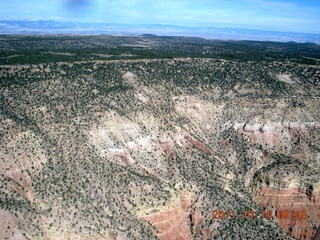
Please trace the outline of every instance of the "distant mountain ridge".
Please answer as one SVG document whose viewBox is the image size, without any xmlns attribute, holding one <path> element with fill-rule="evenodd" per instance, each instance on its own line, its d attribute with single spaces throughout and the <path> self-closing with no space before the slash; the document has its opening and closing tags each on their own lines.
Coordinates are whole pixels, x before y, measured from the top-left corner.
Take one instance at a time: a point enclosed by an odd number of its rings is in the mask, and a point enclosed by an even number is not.
<svg viewBox="0 0 320 240">
<path fill-rule="evenodd" d="M 304 42 L 311 42 L 320 44 L 320 34 L 289 32 L 283 32 L 267 30 L 251 29 L 231 27 L 219 27 L 215 26 L 209 27 L 191 27 L 171 25 L 153 24 L 127 24 L 105 23 L 86 23 L 66 22 L 41 20 L 37 21 L 15 20 L 0 20 L 0 34 L 103 34 L 126 35 L 155 34 L 160 36 L 164 35 L 177 36 L 186 36 L 201 37 L 209 39 L 236 40 L 249 40 L 270 41 L 289 42 L 287 41 Z"/>
</svg>

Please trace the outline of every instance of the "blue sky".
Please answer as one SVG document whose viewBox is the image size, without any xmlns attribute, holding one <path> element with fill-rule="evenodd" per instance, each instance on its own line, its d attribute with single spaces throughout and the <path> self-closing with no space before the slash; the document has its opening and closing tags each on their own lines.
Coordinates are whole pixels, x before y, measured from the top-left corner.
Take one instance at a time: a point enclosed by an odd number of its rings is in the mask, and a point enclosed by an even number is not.
<svg viewBox="0 0 320 240">
<path fill-rule="evenodd" d="M 162 24 L 189 26 L 222 26 L 253 25 L 257 28 L 284 31 L 306 32 L 313 33 L 320 33 L 320 0 L 0 0 L 0 20 L 15 20 L 19 19 L 38 20 L 48 20 L 92 22 L 115 23 L 130 23 L 134 24 L 139 23 Z"/>
</svg>

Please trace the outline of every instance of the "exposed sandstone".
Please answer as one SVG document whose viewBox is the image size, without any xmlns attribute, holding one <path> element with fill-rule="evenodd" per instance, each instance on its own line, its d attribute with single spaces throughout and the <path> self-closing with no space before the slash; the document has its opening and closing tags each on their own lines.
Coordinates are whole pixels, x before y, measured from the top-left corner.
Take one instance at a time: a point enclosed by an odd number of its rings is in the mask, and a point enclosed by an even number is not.
<svg viewBox="0 0 320 240">
<path fill-rule="evenodd" d="M 278 179 L 266 174 L 257 177 L 254 191 L 257 195 L 255 197 L 256 201 L 268 209 L 271 209 L 276 220 L 282 228 L 292 236 L 298 239 L 311 239 L 315 234 L 320 221 L 320 183 L 309 185 L 296 178 L 288 179 Z M 288 210 L 291 215 L 287 218 L 277 217 L 278 211 Z M 302 215 L 305 210 L 306 216 Z"/>
<path fill-rule="evenodd" d="M 189 239 L 193 239 L 192 237 L 191 230 L 199 232 L 202 231 L 199 227 L 202 220 L 200 212 L 195 209 L 192 205 L 195 199 L 190 193 L 184 192 L 178 197 L 173 197 L 169 205 L 159 209 L 160 210 L 156 213 L 148 215 L 143 215 L 139 216 L 153 224 L 160 232 L 156 235 L 161 239 L 166 240 L 181 239 L 179 240 Z"/>
</svg>

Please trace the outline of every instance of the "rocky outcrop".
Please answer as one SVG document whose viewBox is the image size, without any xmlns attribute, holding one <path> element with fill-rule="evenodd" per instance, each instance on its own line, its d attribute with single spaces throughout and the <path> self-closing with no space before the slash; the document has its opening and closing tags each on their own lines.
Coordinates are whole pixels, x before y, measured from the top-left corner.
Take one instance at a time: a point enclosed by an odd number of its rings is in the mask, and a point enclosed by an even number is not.
<svg viewBox="0 0 320 240">
<path fill-rule="evenodd" d="M 188 217 L 188 213 L 185 212 L 181 206 L 180 207 L 166 211 L 167 212 L 162 212 L 148 216 L 144 216 L 143 218 L 148 221 L 152 223 L 159 231 L 158 237 L 163 240 L 176 239 L 183 240 L 185 239 L 190 240 L 192 239 L 189 226 L 190 224 Z"/>
<path fill-rule="evenodd" d="M 204 152 L 210 155 L 213 153 L 208 149 L 208 148 L 198 141 L 189 135 L 185 134 L 185 136 L 184 136 L 193 146 L 199 150 Z"/>
<path fill-rule="evenodd" d="M 166 151 L 169 157 L 169 160 L 174 161 L 176 156 L 176 155 L 172 147 L 173 143 L 172 142 L 170 139 L 165 139 L 167 140 L 159 140 L 159 143 L 162 148 Z"/>
<path fill-rule="evenodd" d="M 17 192 L 26 199 L 30 201 L 33 201 L 34 197 L 34 194 L 31 185 L 31 180 L 29 176 L 30 175 L 25 174 L 18 170 L 15 171 L 10 173 L 9 177 L 14 181 L 10 182 L 12 183 L 12 189 Z"/>
<path fill-rule="evenodd" d="M 312 133 L 310 132 L 320 129 L 320 122 L 293 122 L 285 123 L 275 122 L 273 123 L 268 121 L 264 123 L 251 123 L 247 122 L 243 123 L 234 123 L 234 129 L 248 138 L 251 143 L 255 144 L 259 144 L 266 148 L 277 148 L 279 151 L 281 148 L 292 149 L 291 144 L 298 144 L 301 137 L 305 137 L 311 140 Z"/>
<path fill-rule="evenodd" d="M 109 151 L 112 155 L 120 158 L 123 164 L 125 164 L 127 166 L 132 167 L 134 163 L 134 160 L 129 156 L 127 154 L 123 149 L 110 149 Z"/>
<path fill-rule="evenodd" d="M 148 221 L 160 231 L 157 235 L 161 240 L 174 240 L 172 239 L 181 240 L 189 240 L 193 239 L 193 233 L 198 233 L 203 230 L 199 228 L 202 220 L 202 217 L 199 211 L 197 211 L 193 204 L 195 200 L 190 193 L 183 193 L 179 198 L 173 198 L 171 202 L 166 206 L 164 208 L 160 208 L 156 213 L 146 215 L 142 215 L 139 217 Z"/>
<path fill-rule="evenodd" d="M 132 85 L 136 83 L 138 79 L 136 75 L 134 73 L 127 71 L 129 72 L 127 72 L 122 76 L 123 80 L 130 84 L 132 84 Z"/>
<path fill-rule="evenodd" d="M 284 230 L 292 236 L 298 239 L 310 239 L 315 235 L 317 228 L 320 223 L 320 183 L 312 184 L 305 183 L 300 179 L 293 177 L 290 179 L 285 179 L 276 178 L 267 174 L 262 174 L 257 176 L 256 175 L 255 184 L 253 190 L 256 194 L 254 199 L 261 205 L 272 211 L 274 218 Z M 286 210 L 289 212 L 289 216 L 283 216 L 280 212 Z"/>
</svg>

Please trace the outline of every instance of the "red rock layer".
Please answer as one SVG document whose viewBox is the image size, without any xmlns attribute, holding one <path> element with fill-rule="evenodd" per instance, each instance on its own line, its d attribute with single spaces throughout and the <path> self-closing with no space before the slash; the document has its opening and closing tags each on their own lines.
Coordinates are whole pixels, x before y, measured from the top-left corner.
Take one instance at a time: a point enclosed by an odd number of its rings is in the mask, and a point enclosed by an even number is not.
<svg viewBox="0 0 320 240">
<path fill-rule="evenodd" d="M 190 231 L 190 222 L 188 218 L 188 213 L 184 211 L 181 205 L 177 208 L 173 209 L 167 211 L 154 214 L 152 215 L 142 217 L 148 221 L 158 229 L 159 231 L 158 237 L 163 240 L 174 240 L 172 239 L 181 240 L 191 240 L 192 238 Z"/>
<path fill-rule="evenodd" d="M 31 180 L 29 176 L 17 170 L 18 171 L 14 171 L 9 174 L 9 177 L 13 180 L 14 184 L 12 187 L 14 191 L 18 192 L 21 196 L 25 197 L 27 200 L 32 201 L 33 199 L 33 192 L 31 186 Z"/>
<path fill-rule="evenodd" d="M 191 197 L 180 197 L 180 204 L 175 208 L 170 208 L 166 211 L 162 211 L 158 213 L 141 217 L 148 221 L 160 231 L 157 235 L 161 240 L 187 240 L 192 239 L 192 233 L 199 233 L 202 231 L 200 227 L 201 223 L 203 219 L 200 212 L 196 210 L 192 203 L 194 199 Z"/>
<path fill-rule="evenodd" d="M 169 159 L 172 161 L 176 160 L 175 159 L 175 154 L 174 150 L 173 150 L 170 142 L 169 141 L 161 140 L 160 139 L 159 143 L 162 148 L 166 151 L 169 156 Z"/>
<path fill-rule="evenodd" d="M 257 202 L 264 206 L 273 210 L 273 217 L 279 224 L 283 229 L 293 237 L 300 239 L 312 239 L 316 232 L 317 228 L 320 224 L 320 192 L 318 191 L 313 193 L 311 197 L 304 192 L 300 192 L 298 188 L 287 190 L 280 191 L 275 189 L 271 189 L 266 187 L 260 187 L 260 194 L 256 198 Z M 277 217 L 279 211 L 283 211 L 287 209 L 290 214 L 289 218 L 283 217 Z M 307 218 L 305 220 L 303 215 L 303 211 L 306 211 Z"/>
<path fill-rule="evenodd" d="M 210 150 L 200 142 L 191 137 L 192 136 L 185 135 L 185 137 L 193 146 L 199 150 L 211 155 L 212 154 Z"/>
</svg>

